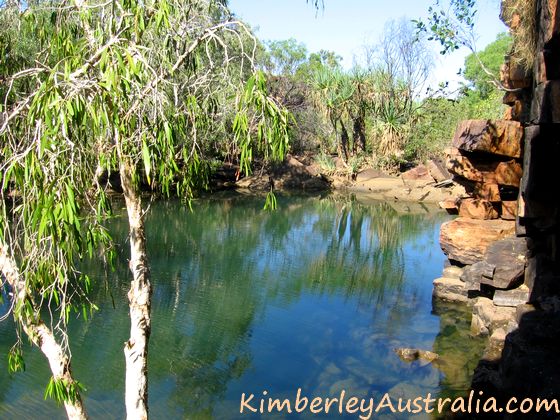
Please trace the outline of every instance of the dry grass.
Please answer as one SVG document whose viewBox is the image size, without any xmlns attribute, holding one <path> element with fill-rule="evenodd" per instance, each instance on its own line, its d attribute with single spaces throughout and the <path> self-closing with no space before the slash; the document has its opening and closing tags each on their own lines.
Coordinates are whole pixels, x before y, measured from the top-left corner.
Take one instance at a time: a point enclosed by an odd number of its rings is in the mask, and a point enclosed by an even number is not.
<svg viewBox="0 0 560 420">
<path fill-rule="evenodd" d="M 512 63 L 520 65 L 527 70 L 533 68 L 537 40 L 536 23 L 536 0 L 503 0 L 502 4 L 501 19 L 510 27 L 513 38 L 513 44 L 511 56 Z"/>
</svg>

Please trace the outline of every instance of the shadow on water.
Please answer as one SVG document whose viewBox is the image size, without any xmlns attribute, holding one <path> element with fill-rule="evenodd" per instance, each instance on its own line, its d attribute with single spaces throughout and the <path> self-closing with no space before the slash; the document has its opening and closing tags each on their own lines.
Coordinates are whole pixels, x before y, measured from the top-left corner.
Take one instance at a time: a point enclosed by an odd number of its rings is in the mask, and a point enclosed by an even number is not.
<svg viewBox="0 0 560 420">
<path fill-rule="evenodd" d="M 193 213 L 177 202 L 153 202 L 147 223 L 148 250 L 154 287 L 152 332 L 150 352 L 150 411 L 155 418 L 235 418 L 239 417 L 239 399 L 242 392 L 293 398 L 299 386 L 310 395 L 333 396 L 342 389 L 357 396 L 378 398 L 388 390 L 410 397 L 428 392 L 450 394 L 464 389 L 469 379 L 468 369 L 451 364 L 440 369 L 401 362 L 392 349 L 405 346 L 432 349 L 455 360 L 474 349 L 463 333 L 469 327 L 451 320 L 448 310 L 435 311 L 441 318 L 431 313 L 431 281 L 441 269 L 443 258 L 438 248 L 437 232 L 447 216 L 439 212 L 401 213 L 388 203 L 362 203 L 347 199 L 278 196 L 279 209 L 271 214 L 262 210 L 262 198 L 232 195 L 196 200 Z M 70 330 L 75 374 L 87 387 L 87 404 L 93 417 L 123 418 L 124 381 L 123 341 L 128 337 L 126 220 L 117 218 L 110 224 L 119 245 L 116 272 L 106 272 L 99 260 L 83 264 L 96 280 L 94 300 L 101 308 L 87 321 L 71 321 Z M 63 413 L 51 402 L 41 400 L 49 376 L 45 363 L 38 351 L 26 351 L 27 372 L 10 379 L 3 369 L 0 374 L 0 418 L 31 418 L 39 414 L 56 418 Z M 14 340 L 11 325 L 0 325 L 0 349 L 4 354 Z"/>
</svg>

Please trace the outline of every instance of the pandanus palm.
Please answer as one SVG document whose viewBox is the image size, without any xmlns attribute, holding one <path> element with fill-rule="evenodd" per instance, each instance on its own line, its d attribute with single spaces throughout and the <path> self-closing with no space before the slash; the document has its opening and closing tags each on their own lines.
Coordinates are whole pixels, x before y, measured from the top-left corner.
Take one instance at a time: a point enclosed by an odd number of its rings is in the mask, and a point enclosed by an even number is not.
<svg viewBox="0 0 560 420">
<path fill-rule="evenodd" d="M 355 89 L 348 75 L 337 69 L 333 69 L 322 67 L 315 73 L 312 81 L 315 92 L 315 102 L 318 108 L 325 113 L 331 124 L 335 134 L 338 153 L 345 163 L 349 160 L 349 143 L 350 139 L 348 131 L 346 127 L 349 109 L 354 95 Z"/>
</svg>

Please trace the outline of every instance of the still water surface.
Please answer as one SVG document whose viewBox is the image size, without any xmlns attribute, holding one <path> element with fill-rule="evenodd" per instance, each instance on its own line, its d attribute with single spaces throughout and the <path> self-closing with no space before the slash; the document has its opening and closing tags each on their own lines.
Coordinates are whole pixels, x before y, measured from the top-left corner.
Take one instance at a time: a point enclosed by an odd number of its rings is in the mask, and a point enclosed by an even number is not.
<svg viewBox="0 0 560 420">
<path fill-rule="evenodd" d="M 150 411 L 154 419 L 208 418 L 223 419 L 252 418 L 239 413 L 241 393 L 255 394 L 255 407 L 266 390 L 269 397 L 294 399 L 298 387 L 306 396 L 338 397 L 343 389 L 352 396 L 380 398 L 386 391 L 396 398 L 412 398 L 429 393 L 436 396 L 457 395 L 468 388 L 471 373 L 480 355 L 483 343 L 468 336 L 468 313 L 452 305 L 432 304 L 432 280 L 440 275 L 444 258 L 438 246 L 439 225 L 449 217 L 440 212 L 420 206 L 397 211 L 392 204 L 316 197 L 278 197 L 279 209 L 271 214 L 262 210 L 263 198 L 228 194 L 195 201 L 193 213 L 178 202 L 153 202 L 147 223 L 148 250 L 154 287 L 152 333 L 150 351 Z M 124 418 L 124 362 L 121 349 L 128 336 L 126 219 L 114 219 L 111 227 L 120 245 L 117 271 L 108 273 L 99 262 L 85 265 L 96 281 L 95 299 L 100 309 L 90 320 L 70 323 L 74 374 L 87 387 L 86 404 L 92 418 Z M 64 418 L 64 410 L 42 396 L 50 375 L 45 361 L 39 351 L 27 348 L 26 357 L 27 372 L 11 377 L 0 368 L 0 419 Z M 437 366 L 401 362 L 393 350 L 401 346 L 437 351 L 443 361 Z M 15 340 L 12 325 L 8 320 L 0 326 L 0 351 L 4 356 Z M 289 418 L 322 418 L 306 414 Z M 409 414 L 400 417 L 386 414 L 385 418 L 410 418 Z"/>
</svg>

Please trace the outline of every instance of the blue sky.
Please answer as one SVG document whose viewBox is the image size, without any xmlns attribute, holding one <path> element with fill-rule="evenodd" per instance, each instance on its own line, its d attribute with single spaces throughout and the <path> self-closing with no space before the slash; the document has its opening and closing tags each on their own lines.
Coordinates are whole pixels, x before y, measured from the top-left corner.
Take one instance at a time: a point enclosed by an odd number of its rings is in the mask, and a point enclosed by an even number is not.
<svg viewBox="0 0 560 420">
<path fill-rule="evenodd" d="M 380 37 L 386 21 L 403 17 L 413 19 L 426 16 L 428 7 L 433 4 L 434 0 L 325 0 L 325 9 L 317 13 L 313 7 L 304 0 L 230 0 L 230 9 L 239 17 L 254 27 L 258 27 L 257 36 L 263 40 L 279 40 L 293 38 L 305 44 L 311 53 L 323 49 L 334 51 L 343 57 L 343 64 L 347 69 L 353 65 L 353 56 L 360 53 L 361 47 L 365 44 L 376 44 Z M 499 19 L 499 0 L 478 0 L 477 5 L 479 9 L 476 30 L 478 37 L 477 46 L 479 50 L 494 40 L 497 34 L 507 29 Z M 446 80 L 455 83 L 460 79 L 457 73 L 462 66 L 469 51 L 464 48 L 447 57 L 436 56 L 437 63 L 432 80 L 433 84 Z M 439 52 L 439 44 L 432 43 L 435 52 Z"/>
</svg>

